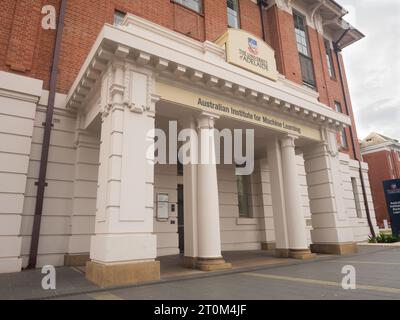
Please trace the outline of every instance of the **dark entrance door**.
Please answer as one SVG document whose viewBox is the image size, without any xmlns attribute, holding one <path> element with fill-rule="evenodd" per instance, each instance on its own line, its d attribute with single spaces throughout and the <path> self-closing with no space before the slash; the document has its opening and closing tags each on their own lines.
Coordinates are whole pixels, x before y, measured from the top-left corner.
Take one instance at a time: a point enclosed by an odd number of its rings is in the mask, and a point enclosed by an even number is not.
<svg viewBox="0 0 400 320">
<path fill-rule="evenodd" d="M 178 227 L 179 241 L 179 245 L 180 253 L 184 253 L 184 189 L 183 185 L 178 185 Z"/>
</svg>

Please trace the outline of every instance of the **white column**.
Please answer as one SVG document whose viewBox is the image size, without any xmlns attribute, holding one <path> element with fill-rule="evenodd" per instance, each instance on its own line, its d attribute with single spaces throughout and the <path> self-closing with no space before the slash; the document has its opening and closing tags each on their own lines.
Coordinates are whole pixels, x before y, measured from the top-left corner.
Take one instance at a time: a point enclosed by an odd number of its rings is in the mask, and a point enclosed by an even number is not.
<svg viewBox="0 0 400 320">
<path fill-rule="evenodd" d="M 326 129 L 322 131 L 323 140 L 325 141 L 303 148 L 309 193 L 313 228 L 311 235 L 313 244 L 311 246 L 313 252 L 332 254 L 340 254 L 353 253 L 357 251 L 357 247 L 354 242 L 354 238 L 352 226 L 346 212 L 344 188 L 342 181 L 342 176 L 338 149 L 336 139 L 336 133 L 334 130 Z"/>
<path fill-rule="evenodd" d="M 282 169 L 284 188 L 284 194 L 286 215 L 287 231 L 289 242 L 290 256 L 297 258 L 298 253 L 302 254 L 309 252 L 306 234 L 306 225 L 303 211 L 303 207 L 300 192 L 300 188 L 295 150 L 295 137 L 290 136 L 281 139 L 282 161 Z"/>
<path fill-rule="evenodd" d="M 107 105 L 102 116 L 99 177 L 98 181 L 97 208 L 95 227 L 95 234 L 91 240 L 91 248 L 90 257 L 92 261 L 87 266 L 87 279 L 103 287 L 135 283 L 144 281 L 160 279 L 160 263 L 155 261 L 156 255 L 156 237 L 153 233 L 154 181 L 154 155 L 148 154 L 148 149 L 151 144 L 150 134 L 155 125 L 154 104 L 156 96 L 152 98 L 148 91 L 151 76 L 131 69 L 123 63 L 114 63 L 110 93 L 113 102 Z M 133 93 L 132 97 L 123 96 L 129 92 Z M 129 85 L 130 89 L 126 90 Z"/>
<path fill-rule="evenodd" d="M 200 162 L 197 168 L 197 201 L 198 211 L 197 215 L 198 221 L 198 260 L 197 265 L 199 269 L 210 271 L 210 270 L 231 268 L 231 265 L 226 263 L 222 257 L 221 250 L 220 222 L 217 171 L 215 155 L 215 138 L 213 133 L 214 123 L 217 117 L 204 113 L 198 118 L 198 131 L 201 142 L 201 153 Z"/>
<path fill-rule="evenodd" d="M 190 151 L 192 162 L 184 165 L 183 171 L 184 189 L 184 263 L 185 267 L 195 268 L 196 262 L 198 256 L 197 211 L 197 164 L 194 160 L 197 158 L 198 150 L 198 144 L 196 123 L 193 118 L 187 121 L 182 123 L 184 128 L 190 130 Z"/>
<path fill-rule="evenodd" d="M 268 166 L 270 170 L 271 187 L 271 191 L 273 211 L 273 217 L 275 234 L 276 248 L 276 252 L 278 256 L 287 257 L 289 256 L 289 243 L 287 231 L 285 204 L 285 193 L 283 180 L 282 163 L 282 154 L 279 140 L 275 137 L 268 140 L 267 147 Z"/>
</svg>

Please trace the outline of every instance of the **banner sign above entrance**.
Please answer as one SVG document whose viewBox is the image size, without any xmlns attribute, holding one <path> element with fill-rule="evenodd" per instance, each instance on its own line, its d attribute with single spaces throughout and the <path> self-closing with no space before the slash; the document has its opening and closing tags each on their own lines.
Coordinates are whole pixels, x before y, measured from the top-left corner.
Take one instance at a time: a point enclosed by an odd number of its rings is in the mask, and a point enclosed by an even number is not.
<svg viewBox="0 0 400 320">
<path fill-rule="evenodd" d="M 289 119 L 283 116 L 277 116 L 262 112 L 255 111 L 249 108 L 243 107 L 222 99 L 208 96 L 200 94 L 167 84 L 158 82 L 156 84 L 156 93 L 164 100 L 176 103 L 207 112 L 214 113 L 219 116 L 226 117 L 241 121 L 291 134 L 305 137 L 317 141 L 321 141 L 320 131 L 318 129 L 307 126 L 300 123 L 296 123 Z"/>
<path fill-rule="evenodd" d="M 215 42 L 220 45 L 225 45 L 226 51 L 227 62 L 242 68 L 260 75 L 276 82 L 278 78 L 275 56 L 275 51 L 266 43 L 261 39 L 251 34 L 240 29 L 229 29 Z"/>
</svg>

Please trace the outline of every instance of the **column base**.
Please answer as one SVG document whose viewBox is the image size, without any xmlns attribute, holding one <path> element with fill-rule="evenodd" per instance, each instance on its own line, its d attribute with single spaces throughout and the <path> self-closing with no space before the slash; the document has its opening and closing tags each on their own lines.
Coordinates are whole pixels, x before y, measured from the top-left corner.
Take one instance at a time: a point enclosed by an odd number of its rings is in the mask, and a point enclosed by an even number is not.
<svg viewBox="0 0 400 320">
<path fill-rule="evenodd" d="M 210 258 L 196 258 L 195 264 L 195 268 L 199 270 L 208 272 L 213 271 L 223 270 L 232 269 L 232 267 L 231 263 L 227 263 L 222 257 L 214 259 Z"/>
<path fill-rule="evenodd" d="M 275 250 L 276 248 L 276 243 L 274 242 L 262 242 L 261 245 L 261 250 L 266 251 Z"/>
<path fill-rule="evenodd" d="M 90 261 L 90 255 L 88 254 L 66 254 L 64 257 L 64 266 L 71 267 L 78 267 L 85 266 L 88 261 Z"/>
<path fill-rule="evenodd" d="M 132 263 L 116 264 L 108 265 L 91 261 L 86 264 L 86 279 L 91 282 L 103 288 L 136 284 L 151 281 L 160 280 L 160 262 L 156 261 Z"/>
<path fill-rule="evenodd" d="M 312 253 L 310 250 L 306 249 L 299 250 L 293 249 L 275 249 L 275 253 L 276 257 L 281 258 L 289 258 L 303 260 L 312 259 L 316 257 L 316 254 Z"/>
<path fill-rule="evenodd" d="M 357 243 L 339 243 L 335 244 L 312 244 L 311 247 L 311 251 L 314 253 L 326 254 L 341 255 L 345 255 L 354 254 L 358 252 L 358 248 Z"/>
<path fill-rule="evenodd" d="M 289 258 L 290 252 L 290 250 L 288 249 L 282 249 L 276 248 L 275 251 L 275 256 L 279 258 Z"/>
<path fill-rule="evenodd" d="M 308 249 L 304 250 L 289 249 L 289 258 L 301 260 L 307 260 L 316 258 L 317 255 L 309 250 Z"/>
</svg>

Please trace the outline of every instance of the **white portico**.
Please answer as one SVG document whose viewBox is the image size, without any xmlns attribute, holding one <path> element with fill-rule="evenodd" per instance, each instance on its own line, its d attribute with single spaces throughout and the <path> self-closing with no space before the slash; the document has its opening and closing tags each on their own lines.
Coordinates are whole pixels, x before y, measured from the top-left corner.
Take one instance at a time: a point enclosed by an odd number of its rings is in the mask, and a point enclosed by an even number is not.
<svg viewBox="0 0 400 320">
<path fill-rule="evenodd" d="M 344 203 L 345 195 L 343 167 L 352 161 L 340 155 L 336 143 L 336 131 L 352 123 L 348 117 L 332 110 L 318 102 L 317 93 L 288 81 L 273 68 L 268 70 L 269 74 L 255 73 L 251 69 L 226 62 L 226 51 L 241 45 L 241 41 L 252 35 L 236 31 L 223 38 L 219 44 L 208 42 L 200 43 L 129 14 L 120 28 L 107 25 L 103 28 L 67 98 L 67 108 L 75 109 L 79 116 L 78 130 L 98 137 L 100 146 L 95 231 L 90 244 L 90 261 L 87 268 L 87 278 L 102 286 L 130 283 L 160 278 L 159 263 L 155 259 L 162 251 L 164 255 L 179 253 L 179 248 L 173 244 L 163 247 L 165 243 L 177 238 L 177 226 L 172 223 L 176 213 L 176 185 L 184 185 L 184 245 L 185 265 L 203 270 L 230 269 L 229 261 L 224 261 L 222 251 L 231 249 L 274 248 L 279 256 L 304 259 L 314 256 L 311 252 L 342 253 L 356 250 L 354 227 Z M 171 166 L 152 165 L 152 156 L 147 151 L 154 139 L 150 132 L 156 128 L 167 129 L 165 123 L 175 119 L 181 129 L 191 128 L 200 133 L 202 129 L 219 128 L 250 128 L 255 130 L 255 156 L 257 164 L 250 180 L 252 215 L 246 218 L 236 215 L 238 203 L 230 195 L 237 193 L 234 167 L 214 164 L 186 164 L 183 169 L 183 177 L 179 177 Z M 169 196 L 168 216 L 160 220 L 156 214 L 159 194 Z M 268 45 L 257 39 L 262 53 L 265 49 L 268 63 L 273 64 L 274 60 Z M 70 249 L 69 256 L 83 254 Z"/>
</svg>

